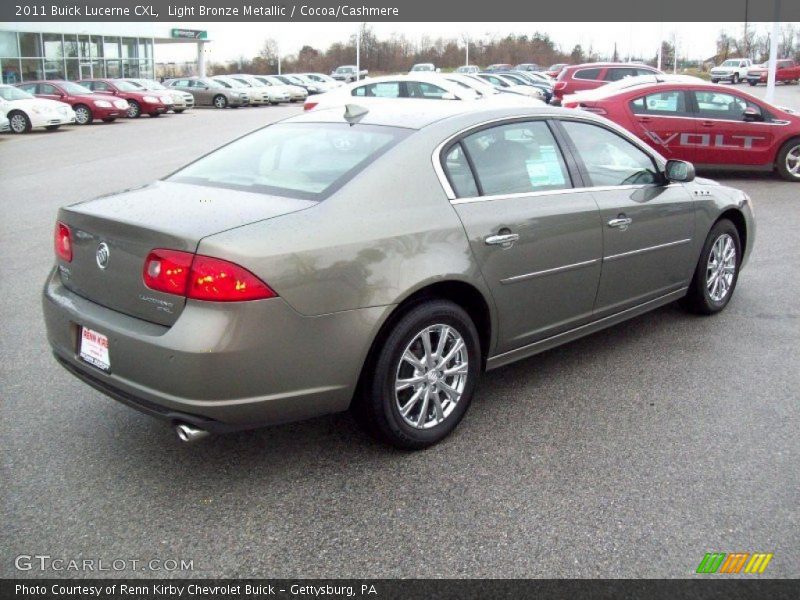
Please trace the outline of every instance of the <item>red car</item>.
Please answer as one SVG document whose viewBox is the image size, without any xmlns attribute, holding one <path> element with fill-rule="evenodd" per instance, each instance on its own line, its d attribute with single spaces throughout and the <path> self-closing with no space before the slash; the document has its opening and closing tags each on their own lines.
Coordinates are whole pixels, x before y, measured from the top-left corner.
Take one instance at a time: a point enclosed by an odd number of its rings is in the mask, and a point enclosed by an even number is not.
<svg viewBox="0 0 800 600">
<path fill-rule="evenodd" d="M 561 70 L 569 65 L 566 63 L 557 63 L 552 65 L 547 69 L 546 69 L 544 73 L 552 78 L 556 78 L 559 74 Z"/>
<path fill-rule="evenodd" d="M 155 118 L 172 108 L 172 99 L 168 96 L 141 89 L 129 82 L 117 79 L 88 79 L 77 82 L 93 91 L 112 95 L 127 100 L 129 107 L 127 113 L 128 118 L 139 118 L 143 113 Z"/>
<path fill-rule="evenodd" d="M 790 83 L 792 82 L 797 83 L 800 78 L 800 66 L 794 60 L 788 59 L 776 60 L 776 82 Z M 748 69 L 746 78 L 751 87 L 761 83 L 766 84 L 768 79 L 768 62 Z"/>
<path fill-rule="evenodd" d="M 776 107 L 750 95 L 727 86 L 702 82 L 684 83 L 663 81 L 643 84 L 619 90 L 611 90 L 605 96 L 600 89 L 589 98 L 580 98 L 564 103 L 568 107 L 577 108 L 602 115 L 632 132 L 667 158 L 689 161 L 701 167 L 777 171 L 786 180 L 800 182 L 800 116 L 792 111 Z"/>
<path fill-rule="evenodd" d="M 564 96 L 580 91 L 598 88 L 607 83 L 634 76 L 662 73 L 658 70 L 649 66 L 626 63 L 586 63 L 578 65 L 565 66 L 559 73 L 554 87 L 553 96 L 554 103 L 560 103 Z"/>
<path fill-rule="evenodd" d="M 59 101 L 69 104 L 75 112 L 77 124 L 84 125 L 91 124 L 96 118 L 106 122 L 112 122 L 118 118 L 127 116 L 129 106 L 127 100 L 108 94 L 96 93 L 85 87 L 70 81 L 30 81 L 15 86 L 38 97 Z"/>
</svg>

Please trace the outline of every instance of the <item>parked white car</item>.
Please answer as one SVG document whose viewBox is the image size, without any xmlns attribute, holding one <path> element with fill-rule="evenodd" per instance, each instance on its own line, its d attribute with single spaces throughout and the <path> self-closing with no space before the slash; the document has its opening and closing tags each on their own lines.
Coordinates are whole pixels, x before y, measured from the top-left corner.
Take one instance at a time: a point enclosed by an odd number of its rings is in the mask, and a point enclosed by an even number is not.
<svg viewBox="0 0 800 600">
<path fill-rule="evenodd" d="M 269 103 L 274 105 L 283 102 L 290 102 L 290 95 L 285 86 L 278 86 L 271 84 L 267 81 L 263 81 L 255 76 L 246 74 L 236 74 L 229 77 L 249 87 L 254 94 L 266 95 Z"/>
<path fill-rule="evenodd" d="M 499 89 L 482 79 L 474 75 L 459 73 L 449 73 L 440 75 L 444 79 L 455 83 L 458 85 L 473 89 L 480 97 L 500 105 L 509 106 L 530 106 L 535 104 L 540 101 L 533 97 L 511 92 L 504 89 Z"/>
<path fill-rule="evenodd" d="M 19 134 L 28 132 L 34 128 L 45 128 L 53 131 L 63 125 L 75 123 L 75 113 L 71 106 L 62 102 L 39 98 L 10 85 L 0 85 L 0 114 L 8 119 L 11 132 Z"/>
<path fill-rule="evenodd" d="M 480 73 L 476 76 L 480 78 L 499 89 L 509 91 L 534 98 L 540 100 L 544 100 L 544 93 L 538 88 L 531 85 L 523 85 L 510 78 L 494 73 Z"/>
<path fill-rule="evenodd" d="M 473 101 L 479 99 L 479 95 L 473 90 L 449 81 L 435 73 L 431 74 L 399 75 L 378 77 L 351 83 L 326 93 L 313 96 L 304 105 L 305 110 L 334 107 L 352 103 L 368 107 L 375 103 L 383 104 L 387 99 L 425 100 Z"/>
<path fill-rule="evenodd" d="M 251 77 L 263 85 L 269 87 L 271 92 L 280 98 L 279 102 L 292 102 L 292 92 L 289 87 L 289 86 L 277 80 L 273 79 L 269 76 L 263 75 L 254 75 Z"/>
<path fill-rule="evenodd" d="M 741 81 L 745 81 L 747 77 L 747 70 L 753 66 L 751 59 L 735 58 L 731 58 L 724 61 L 722 64 L 711 69 L 710 74 L 712 83 L 717 83 L 721 81 L 729 81 L 734 84 L 738 84 Z"/>
<path fill-rule="evenodd" d="M 289 94 L 291 102 L 305 101 L 308 96 L 308 92 L 305 88 L 295 85 L 288 84 L 277 77 L 273 75 L 267 75 L 263 76 L 257 76 L 258 80 L 265 81 L 276 86 L 282 86 Z"/>
<path fill-rule="evenodd" d="M 4 115 L 0 114 L 0 132 L 6 132 L 10 130 L 9 121 Z"/>
<path fill-rule="evenodd" d="M 324 93 L 342 86 L 344 82 L 338 81 L 327 75 L 320 73 L 302 73 L 303 76 L 317 84 L 319 88 L 319 93 Z"/>
</svg>

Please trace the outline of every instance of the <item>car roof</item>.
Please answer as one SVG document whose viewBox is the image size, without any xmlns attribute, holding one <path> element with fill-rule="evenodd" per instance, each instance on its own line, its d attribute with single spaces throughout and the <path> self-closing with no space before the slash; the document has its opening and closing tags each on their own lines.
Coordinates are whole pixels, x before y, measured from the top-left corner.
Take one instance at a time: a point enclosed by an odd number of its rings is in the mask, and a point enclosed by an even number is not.
<svg viewBox="0 0 800 600">
<path fill-rule="evenodd" d="M 425 102 L 424 110 L 417 101 L 387 100 L 379 105 L 370 105 L 366 114 L 356 122 L 360 124 L 386 126 L 420 130 L 435 123 L 450 119 L 458 119 L 466 122 L 466 126 L 488 119 L 521 116 L 577 115 L 575 110 L 543 105 L 508 107 L 499 107 L 495 105 L 481 106 L 482 100 Z M 345 104 L 331 108 L 314 110 L 286 119 L 282 123 L 348 123 L 344 116 Z M 359 106 L 356 97 L 353 102 L 346 104 Z"/>
</svg>

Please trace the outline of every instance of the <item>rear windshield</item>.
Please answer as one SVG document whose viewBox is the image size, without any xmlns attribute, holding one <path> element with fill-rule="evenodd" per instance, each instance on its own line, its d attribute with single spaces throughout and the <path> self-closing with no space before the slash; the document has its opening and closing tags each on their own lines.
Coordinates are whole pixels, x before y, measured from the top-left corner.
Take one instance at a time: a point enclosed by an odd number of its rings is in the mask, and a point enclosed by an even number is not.
<svg viewBox="0 0 800 600">
<path fill-rule="evenodd" d="M 266 127 L 237 140 L 202 158 L 167 178 L 168 181 L 203 185 L 314 200 L 321 200 L 342 186 L 374 160 L 410 133 L 409 129 L 342 123 L 285 123 Z"/>
</svg>

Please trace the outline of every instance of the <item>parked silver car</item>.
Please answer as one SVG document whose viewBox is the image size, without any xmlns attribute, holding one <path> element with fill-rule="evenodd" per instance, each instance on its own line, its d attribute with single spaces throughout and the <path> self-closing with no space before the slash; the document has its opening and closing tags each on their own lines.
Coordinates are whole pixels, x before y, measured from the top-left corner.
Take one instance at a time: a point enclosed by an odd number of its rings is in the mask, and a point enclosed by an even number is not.
<svg viewBox="0 0 800 600">
<path fill-rule="evenodd" d="M 245 88 L 236 88 L 232 85 L 218 79 L 210 77 L 202 78 L 190 77 L 167 80 L 163 83 L 166 87 L 188 92 L 194 96 L 195 104 L 211 106 L 222 109 L 228 107 L 235 108 L 248 105 L 250 98 Z"/>
<path fill-rule="evenodd" d="M 191 93 L 174 88 L 168 88 L 157 81 L 149 79 L 139 78 L 127 78 L 125 80 L 141 89 L 152 91 L 164 92 L 172 98 L 173 102 L 171 109 L 174 113 L 179 114 L 190 108 L 194 107 L 195 102 L 194 97 Z"/>
<path fill-rule="evenodd" d="M 480 373 L 555 347 L 679 299 L 694 310 L 708 315 L 725 309 L 755 241 L 751 199 L 741 191 L 696 178 L 691 163 L 668 161 L 618 126 L 589 113 L 541 106 L 481 109 L 473 102 L 430 102 L 423 109 L 408 103 L 388 103 L 368 110 L 357 105 L 305 113 L 246 135 L 150 186 L 64 207 L 59 211 L 55 235 L 56 264 L 47 281 L 43 299 L 47 336 L 58 361 L 84 382 L 133 407 L 171 422 L 184 441 L 218 432 L 301 419 L 353 408 L 361 421 L 380 438 L 402 448 L 422 448 L 441 440 L 454 429 L 470 405 Z"/>
</svg>

